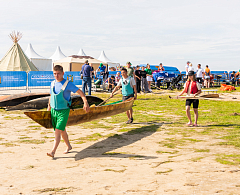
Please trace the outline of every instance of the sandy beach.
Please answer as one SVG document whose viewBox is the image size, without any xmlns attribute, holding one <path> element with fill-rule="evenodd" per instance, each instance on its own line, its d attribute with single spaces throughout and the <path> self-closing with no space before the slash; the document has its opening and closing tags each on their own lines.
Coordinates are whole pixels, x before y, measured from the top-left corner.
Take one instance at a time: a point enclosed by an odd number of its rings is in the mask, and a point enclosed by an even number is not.
<svg viewBox="0 0 240 195">
<path fill-rule="evenodd" d="M 98 122 L 112 128 L 96 128 L 88 129 L 84 128 L 80 125 L 68 127 L 67 130 L 74 150 L 67 154 L 62 154 L 66 147 L 62 141 L 53 159 L 46 155 L 52 147 L 54 136 L 52 129 L 46 129 L 40 126 L 28 118 L 21 112 L 0 112 L 0 171 L 1 175 L 0 188 L 1 194 L 6 195 L 24 194 L 25 195 L 44 194 L 103 195 L 122 195 L 126 194 L 147 195 L 171 195 L 175 194 L 179 195 L 192 194 L 206 195 L 213 194 L 240 194 L 240 170 L 239 166 L 226 165 L 215 162 L 216 154 L 221 153 L 239 153 L 239 149 L 237 149 L 232 146 L 221 146 L 215 144 L 223 140 L 207 135 L 194 135 L 187 139 L 187 144 L 181 146 L 173 149 L 164 147 L 164 140 L 178 138 L 182 135 L 170 135 L 168 129 L 172 124 L 161 119 L 160 121 L 139 124 L 135 123 L 126 128 L 133 129 L 129 132 L 119 132 L 120 126 L 124 122 L 117 124 L 113 124 L 102 121 Z M 82 142 L 80 138 L 84 138 L 99 134 L 103 135 L 95 140 L 89 139 Z M 236 97 L 240 99 L 240 94 L 222 95 L 229 98 Z M 201 124 L 195 131 L 203 131 L 205 125 Z M 151 129 L 138 134 L 142 127 Z M 197 127 L 184 127 L 188 131 Z M 201 140 L 201 142 L 192 142 L 190 139 Z M 118 134 L 118 136 L 106 136 L 110 134 Z M 153 112 L 158 116 L 162 113 Z M 207 150 L 210 152 L 195 152 Z M 168 116 L 173 118 L 174 121 L 174 116 Z"/>
</svg>

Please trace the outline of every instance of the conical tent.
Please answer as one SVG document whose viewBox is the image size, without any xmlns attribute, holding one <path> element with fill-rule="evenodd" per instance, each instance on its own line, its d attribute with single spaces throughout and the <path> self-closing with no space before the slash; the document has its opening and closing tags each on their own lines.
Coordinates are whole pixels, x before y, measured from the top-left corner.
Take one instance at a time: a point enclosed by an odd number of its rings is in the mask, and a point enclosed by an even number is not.
<svg viewBox="0 0 240 195">
<path fill-rule="evenodd" d="M 31 58 L 45 58 L 36 53 L 31 44 L 32 43 L 29 43 L 25 52 L 28 57 Z"/>
<path fill-rule="evenodd" d="M 34 71 L 38 71 L 38 70 L 35 66 L 28 58 L 25 54 L 22 49 L 18 43 L 22 36 L 22 34 L 18 32 L 17 33 L 13 32 L 14 33 L 10 34 L 10 37 L 13 41 L 14 42 L 12 46 L 2 59 L 0 63 L 0 71 L 27 71 L 25 72 Z"/>
<path fill-rule="evenodd" d="M 83 50 L 84 49 L 80 49 L 77 55 L 80 56 L 87 56 Z"/>
<path fill-rule="evenodd" d="M 54 62 L 58 60 L 60 60 L 66 57 L 61 50 L 59 46 L 58 46 L 55 52 L 50 58 L 51 60 L 52 58 L 52 62 Z"/>
<path fill-rule="evenodd" d="M 107 58 L 104 51 L 102 51 L 98 59 L 99 60 L 105 62 L 111 62 L 111 60 Z"/>
<path fill-rule="evenodd" d="M 116 67 L 120 65 L 119 63 L 114 63 L 109 59 L 107 57 L 104 51 L 102 51 L 98 59 L 99 60 L 107 63 L 109 68 L 112 67 L 116 68 Z"/>
</svg>

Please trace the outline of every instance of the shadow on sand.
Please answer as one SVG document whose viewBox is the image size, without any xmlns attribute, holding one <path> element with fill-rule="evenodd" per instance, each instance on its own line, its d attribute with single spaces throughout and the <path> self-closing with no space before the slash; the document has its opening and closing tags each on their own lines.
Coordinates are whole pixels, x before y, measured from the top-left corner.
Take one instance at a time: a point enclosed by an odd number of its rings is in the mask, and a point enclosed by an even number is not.
<svg viewBox="0 0 240 195">
<path fill-rule="evenodd" d="M 79 152 L 75 155 L 75 161 L 76 161 L 91 157 L 109 157 L 122 158 L 126 158 L 135 157 L 143 159 L 152 159 L 157 157 L 151 156 L 145 156 L 133 154 L 113 153 L 107 153 L 118 148 L 129 145 L 146 137 L 151 135 L 157 131 L 157 130 L 162 124 L 158 123 L 156 126 L 156 124 L 152 124 L 147 126 L 140 127 L 125 133 L 118 135 L 111 136 L 104 140 L 96 143 L 85 149 Z"/>
</svg>

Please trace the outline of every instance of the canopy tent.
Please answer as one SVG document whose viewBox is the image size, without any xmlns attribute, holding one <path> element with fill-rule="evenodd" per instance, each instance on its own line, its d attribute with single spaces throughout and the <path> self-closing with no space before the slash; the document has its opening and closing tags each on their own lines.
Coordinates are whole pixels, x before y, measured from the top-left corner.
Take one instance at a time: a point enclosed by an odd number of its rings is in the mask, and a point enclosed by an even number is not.
<svg viewBox="0 0 240 195">
<path fill-rule="evenodd" d="M 84 65 L 86 60 L 88 60 L 89 64 L 93 64 L 92 65 L 95 71 L 96 70 L 97 70 L 101 62 L 102 63 L 103 63 L 106 67 L 107 63 L 101 61 L 93 58 L 94 57 L 88 56 L 83 56 L 73 55 L 62 59 L 55 62 L 54 63 L 54 67 L 55 65 L 59 65 L 63 66 L 65 72 L 66 71 L 81 71 L 82 66 Z"/>
<path fill-rule="evenodd" d="M 25 52 L 27 56 L 28 56 L 30 60 L 38 69 L 38 70 L 43 71 L 51 71 L 52 69 L 52 59 L 48 59 L 41 56 L 35 52 L 31 44 L 32 43 L 29 43 L 27 48 Z"/>
<path fill-rule="evenodd" d="M 57 48 L 55 52 L 49 59 L 52 59 L 52 62 L 54 62 L 62 59 L 66 57 L 62 52 L 59 46 L 57 46 Z"/>
<path fill-rule="evenodd" d="M 98 59 L 99 60 L 104 62 L 107 63 L 109 68 L 111 67 L 115 67 L 115 68 L 121 64 L 117 63 L 113 63 L 109 58 L 108 59 L 104 51 L 102 51 Z"/>
<path fill-rule="evenodd" d="M 20 32 L 14 33 L 16 32 L 12 32 L 12 34 L 10 34 L 10 37 L 14 43 L 13 44 L 12 46 L 2 59 L 0 62 L 0 71 L 27 71 L 25 72 L 34 71 L 38 71 L 38 70 L 35 65 L 31 62 L 25 54 L 22 49 L 18 43 L 18 41 L 22 38 L 22 34 Z"/>
<path fill-rule="evenodd" d="M 80 49 L 77 55 L 80 56 L 87 56 L 83 50 L 84 49 Z"/>
</svg>

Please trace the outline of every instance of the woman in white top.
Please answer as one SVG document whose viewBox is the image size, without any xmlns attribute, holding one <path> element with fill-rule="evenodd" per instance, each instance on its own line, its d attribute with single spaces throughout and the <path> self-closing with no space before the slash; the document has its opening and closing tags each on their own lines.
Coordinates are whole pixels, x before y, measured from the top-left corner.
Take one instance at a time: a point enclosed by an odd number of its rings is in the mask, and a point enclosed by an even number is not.
<svg viewBox="0 0 240 195">
<path fill-rule="evenodd" d="M 190 71 L 194 71 L 194 68 L 192 67 L 192 63 L 189 64 L 188 73 Z"/>
</svg>

